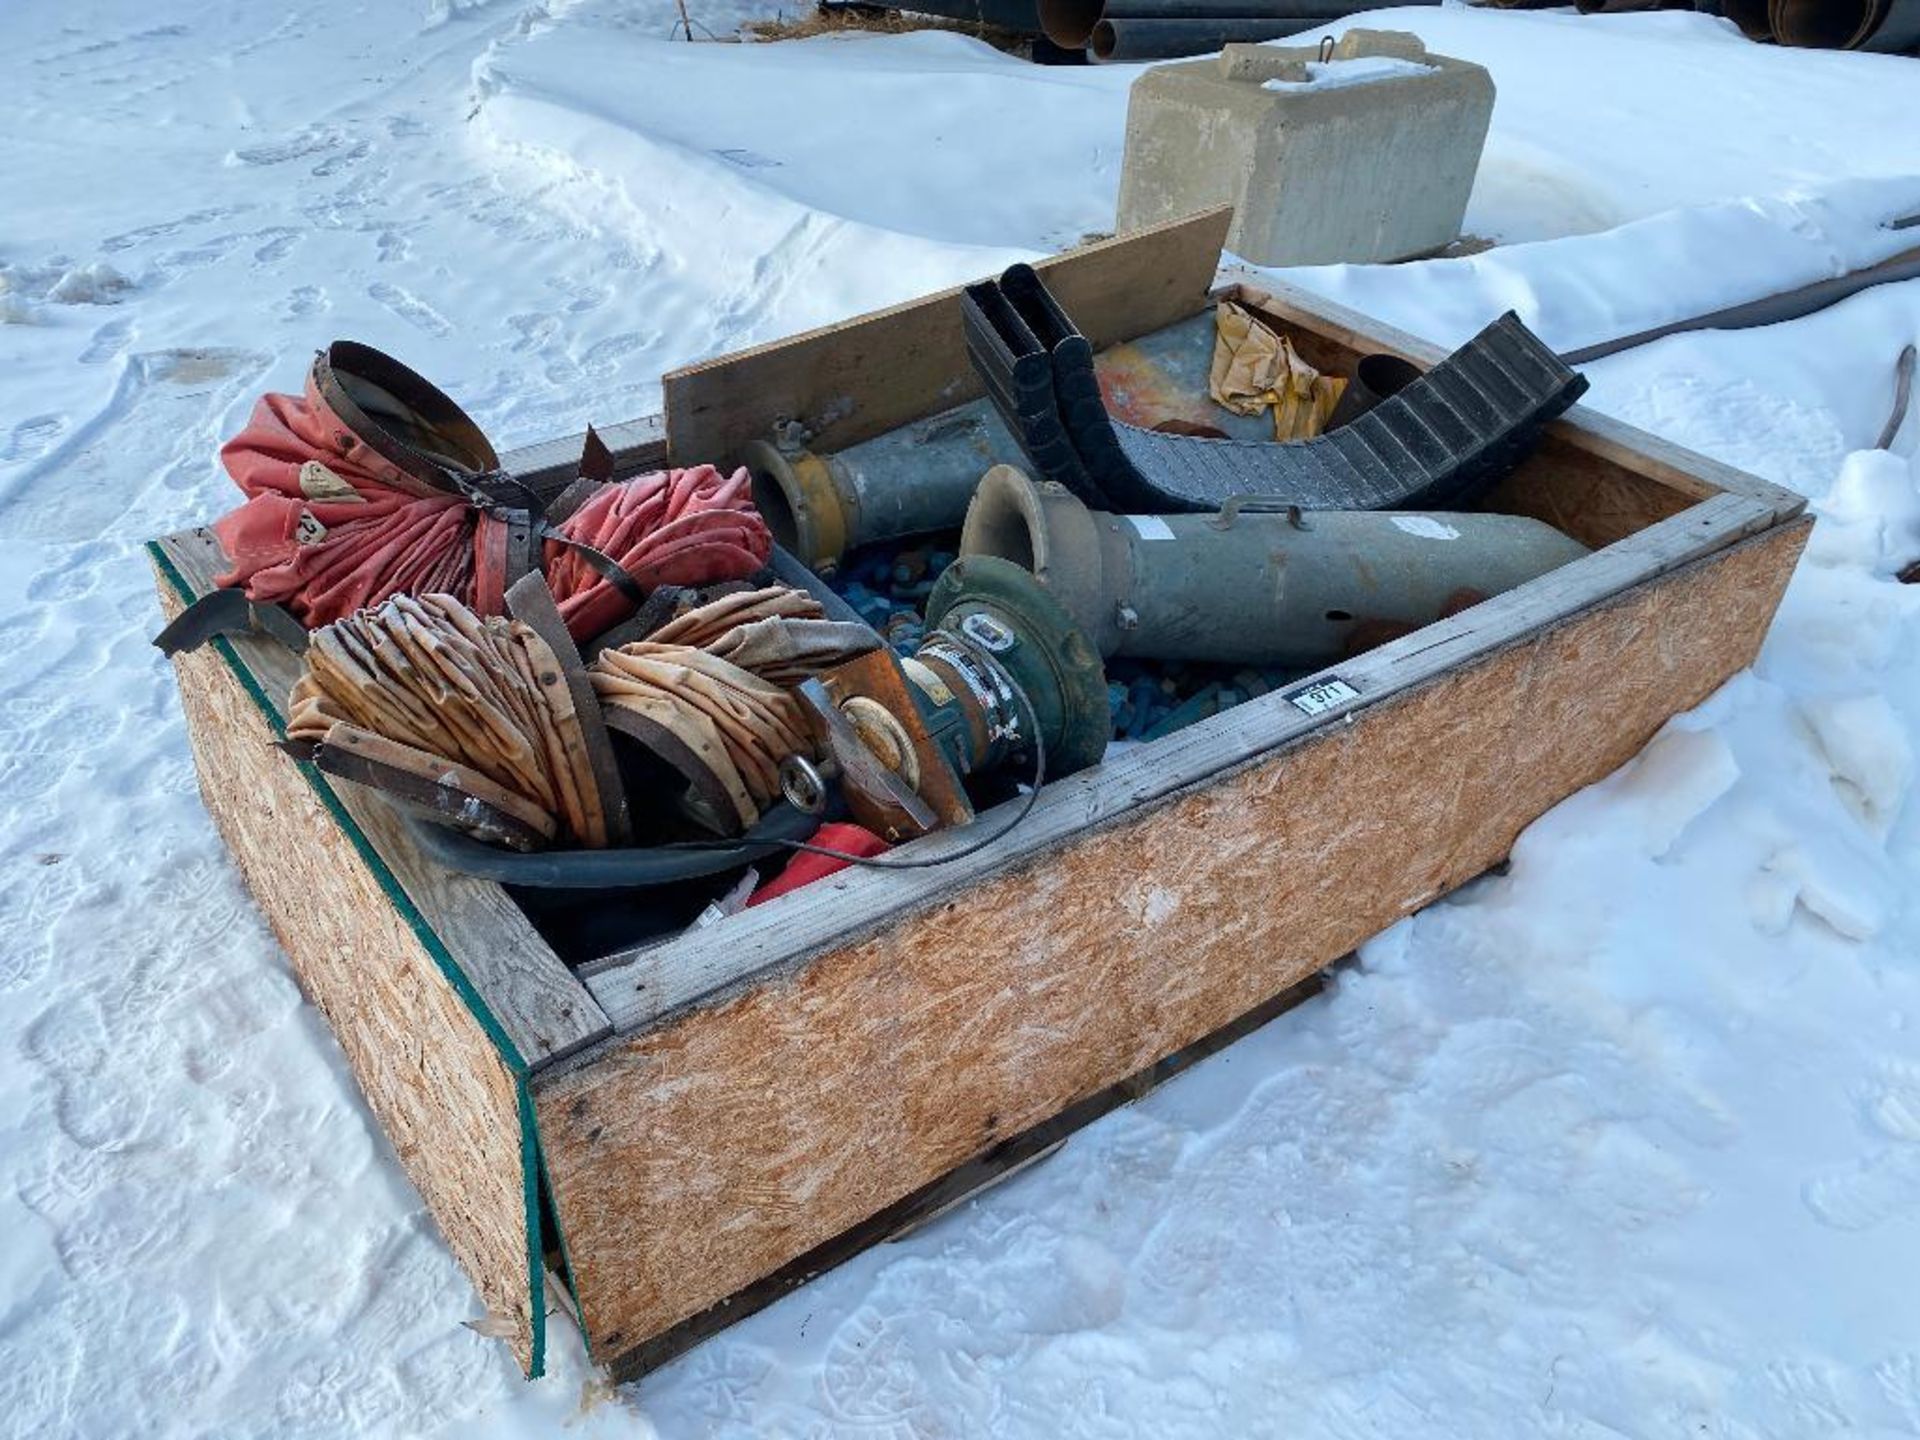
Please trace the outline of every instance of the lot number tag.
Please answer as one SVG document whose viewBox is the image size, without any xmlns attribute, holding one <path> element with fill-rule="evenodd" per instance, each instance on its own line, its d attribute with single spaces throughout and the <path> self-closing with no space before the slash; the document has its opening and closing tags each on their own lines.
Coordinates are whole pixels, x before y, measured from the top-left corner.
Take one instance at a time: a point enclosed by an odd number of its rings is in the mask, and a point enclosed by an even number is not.
<svg viewBox="0 0 1920 1440">
<path fill-rule="evenodd" d="M 1357 698 L 1360 692 L 1343 680 L 1333 678 L 1315 683 L 1287 697 L 1291 704 L 1308 716 L 1316 716 L 1327 712 L 1350 700 Z"/>
</svg>

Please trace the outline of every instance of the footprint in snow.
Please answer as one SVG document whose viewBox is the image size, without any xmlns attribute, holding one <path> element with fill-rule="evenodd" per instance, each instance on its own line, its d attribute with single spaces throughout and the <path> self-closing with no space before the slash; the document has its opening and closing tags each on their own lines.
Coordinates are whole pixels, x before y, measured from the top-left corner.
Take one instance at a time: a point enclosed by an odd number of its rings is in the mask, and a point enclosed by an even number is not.
<svg viewBox="0 0 1920 1440">
<path fill-rule="evenodd" d="M 271 264 L 284 258 L 294 247 L 302 236 L 300 231 L 286 227 L 274 227 L 259 233 L 258 238 L 263 241 L 254 252 L 255 261 L 262 264 Z"/>
<path fill-rule="evenodd" d="M 125 350 L 131 339 L 133 328 L 131 321 L 123 319 L 110 322 L 97 328 L 90 337 L 88 345 L 78 358 L 80 363 L 90 365 L 101 364 L 116 357 Z"/>
<path fill-rule="evenodd" d="M 310 285 L 299 287 L 289 293 L 283 305 L 284 318 L 293 319 L 306 317 L 330 308 L 330 302 L 324 288 Z"/>
<path fill-rule="evenodd" d="M 452 332 L 452 325 L 432 307 L 403 288 L 384 282 L 378 282 L 369 287 L 368 295 L 403 320 L 436 337 L 445 337 Z"/>
<path fill-rule="evenodd" d="M 17 424 L 10 433 L 4 446 L 0 448 L 0 462 L 16 463 L 37 458 L 46 452 L 67 427 L 65 416 L 49 413 L 32 417 Z"/>
<path fill-rule="evenodd" d="M 101 248 L 110 252 L 124 250 L 147 241 L 169 237 L 191 226 L 215 221 L 239 213 L 237 208 L 216 207 L 192 212 L 176 220 L 149 225 L 115 235 L 102 241 Z"/>
<path fill-rule="evenodd" d="M 226 163 L 233 166 L 268 167 L 337 149 L 343 141 L 339 132 L 327 126 L 315 126 L 298 131 L 280 140 L 227 152 Z"/>
<path fill-rule="evenodd" d="M 1868 1230 L 1920 1206 L 1920 1068 L 1898 1060 L 1883 1066 L 1872 1089 L 1863 1097 L 1866 1123 L 1893 1142 L 1854 1164 L 1812 1178 L 1803 1188 L 1803 1198 L 1815 1217 L 1831 1227 L 1851 1231 Z"/>
</svg>

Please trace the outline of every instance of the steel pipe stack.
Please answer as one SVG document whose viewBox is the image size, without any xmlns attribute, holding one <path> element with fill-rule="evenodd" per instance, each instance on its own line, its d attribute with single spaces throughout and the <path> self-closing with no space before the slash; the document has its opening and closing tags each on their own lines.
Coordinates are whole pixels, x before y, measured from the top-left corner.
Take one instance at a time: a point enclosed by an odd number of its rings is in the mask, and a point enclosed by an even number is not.
<svg viewBox="0 0 1920 1440">
<path fill-rule="evenodd" d="M 1253 42 L 1281 38 L 1378 7 L 1356 0 L 1038 0 L 1039 23 L 1047 39 L 1066 50 L 1085 49 L 1090 59 L 1101 62 L 1123 62 L 1206 54 L 1230 42 Z M 1417 3 L 1438 4 L 1441 0 L 1413 0 Z"/>
<path fill-rule="evenodd" d="M 1367 0 L 913 0 L 888 6 L 1043 37 L 1035 43 L 1099 62 L 1143 61 L 1209 53 L 1230 42 L 1255 42 L 1286 37 L 1378 7 Z M 1788 46 L 1904 53 L 1920 51 L 1920 0 L 1574 0 L 1583 13 L 1613 13 L 1667 9 L 1689 9 L 1721 14 L 1755 40 L 1774 40 Z M 1488 8 L 1537 9 L 1564 0 L 1476 0 Z M 1440 5 L 1441 0 L 1409 0 L 1416 4 Z"/>
<path fill-rule="evenodd" d="M 1796 47 L 1865 50 L 1888 53 L 1920 52 L 1920 0 L 1575 0 L 1583 13 L 1613 13 L 1667 9 L 1689 9 L 1717 14 L 1733 22 L 1750 38 Z M 1476 0 L 1488 8 L 1539 9 L 1561 2 L 1557 0 Z"/>
<path fill-rule="evenodd" d="M 1784 45 L 1865 50 L 1896 53 L 1920 49 L 1920 0 L 1771 0 L 1769 19 L 1774 38 Z"/>
<path fill-rule="evenodd" d="M 1039 34 L 1041 29 L 1036 0 L 914 0 L 914 3 L 888 3 L 885 8 L 978 24 L 1025 34 Z"/>
</svg>

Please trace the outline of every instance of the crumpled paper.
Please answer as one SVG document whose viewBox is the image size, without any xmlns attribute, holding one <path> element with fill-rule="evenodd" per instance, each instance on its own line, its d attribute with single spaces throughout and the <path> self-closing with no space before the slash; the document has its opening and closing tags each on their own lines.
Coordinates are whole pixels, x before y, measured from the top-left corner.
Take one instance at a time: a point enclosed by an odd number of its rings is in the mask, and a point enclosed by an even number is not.
<svg viewBox="0 0 1920 1440">
<path fill-rule="evenodd" d="M 1347 383 L 1344 379 L 1322 375 L 1298 355 L 1289 339 L 1243 304 L 1233 300 L 1221 300 L 1216 309 L 1216 338 L 1209 379 L 1211 399 L 1238 414 L 1254 416 L 1271 407 L 1276 441 L 1306 440 L 1321 434 Z"/>
</svg>

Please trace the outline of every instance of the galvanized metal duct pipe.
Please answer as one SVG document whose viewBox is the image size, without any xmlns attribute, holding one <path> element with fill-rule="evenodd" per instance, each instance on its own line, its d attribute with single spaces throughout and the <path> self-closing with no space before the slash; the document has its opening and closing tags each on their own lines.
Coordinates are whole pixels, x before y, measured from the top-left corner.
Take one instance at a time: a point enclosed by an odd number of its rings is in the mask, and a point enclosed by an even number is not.
<svg viewBox="0 0 1920 1440">
<path fill-rule="evenodd" d="M 952 528 L 960 521 L 982 472 L 992 465 L 1017 461 L 1022 453 L 985 399 L 882 434 L 836 454 L 815 454 L 800 443 L 780 439 L 750 442 L 740 454 L 750 472 L 755 505 L 779 544 L 816 570 L 834 570 L 846 551 L 867 543 Z"/>
<path fill-rule="evenodd" d="M 744 446 L 740 458 L 750 471 L 754 502 L 779 545 L 816 571 L 832 571 L 847 551 L 869 543 L 958 528 L 983 473 L 995 464 L 1020 464 L 1021 450 L 986 398 L 882 434 L 836 453 L 813 453 L 801 438 L 778 436 Z M 1161 330 L 1108 349 L 1096 361 L 1102 381 L 1123 413 L 1150 425 L 1182 412 L 1194 399 L 1210 414 L 1216 407 L 1204 400 L 1216 329 L 1210 309 Z M 1264 438 L 1271 425 L 1265 417 L 1241 417 L 1222 411 L 1211 418 L 1224 431 L 1241 439 Z"/>
<path fill-rule="evenodd" d="M 1871 50 L 1897 53 L 1920 47 L 1920 0 L 1772 0 L 1770 11 L 1771 29 L 1780 43 L 1793 46 Z"/>
<path fill-rule="evenodd" d="M 1215 515 L 1123 516 L 1092 512 L 1061 485 L 1036 483 L 1009 465 L 985 476 L 963 527 L 961 557 L 996 556 L 1031 570 L 1104 655 L 1312 667 L 1340 657 L 1368 624 L 1424 625 L 1466 601 L 1499 594 L 1589 553 L 1586 547 L 1540 521 L 1496 514 L 1363 512 L 1255 513 L 1230 507 Z"/>
<path fill-rule="evenodd" d="M 1067 49 L 1088 47 L 1100 22 L 1157 20 L 1161 21 L 1206 22 L 1215 26 L 1261 19 L 1274 26 L 1268 36 L 1290 34 L 1325 21 L 1342 19 L 1378 7 L 1363 0 L 1273 0 L 1265 5 L 1255 5 L 1249 0 L 1038 0 L 1039 20 L 1047 38 Z M 1409 0 L 1414 4 L 1439 5 L 1441 0 Z M 1213 49 L 1226 41 L 1222 39 L 1200 48 Z"/>
</svg>

